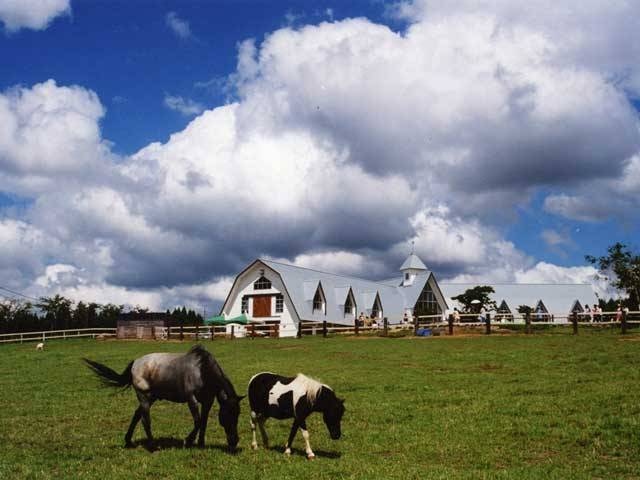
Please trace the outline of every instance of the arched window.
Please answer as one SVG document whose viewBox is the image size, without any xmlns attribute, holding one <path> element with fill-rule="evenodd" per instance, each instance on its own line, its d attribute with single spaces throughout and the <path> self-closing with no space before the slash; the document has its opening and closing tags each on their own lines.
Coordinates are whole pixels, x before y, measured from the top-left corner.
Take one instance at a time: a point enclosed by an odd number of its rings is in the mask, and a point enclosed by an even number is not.
<svg viewBox="0 0 640 480">
<path fill-rule="evenodd" d="M 254 290 L 266 290 L 271 289 L 272 285 L 270 281 L 262 275 L 254 284 Z"/>
<path fill-rule="evenodd" d="M 312 313 L 321 313 L 326 314 L 326 301 L 324 293 L 320 284 L 318 287 L 314 295 L 313 302 L 313 309 Z"/>
</svg>

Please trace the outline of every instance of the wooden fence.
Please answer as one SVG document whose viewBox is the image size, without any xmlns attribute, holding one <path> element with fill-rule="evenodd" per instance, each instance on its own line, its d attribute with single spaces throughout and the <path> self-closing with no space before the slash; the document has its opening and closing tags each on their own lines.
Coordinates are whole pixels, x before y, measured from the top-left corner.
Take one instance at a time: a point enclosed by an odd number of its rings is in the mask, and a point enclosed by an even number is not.
<svg viewBox="0 0 640 480">
<path fill-rule="evenodd" d="M 378 325 L 368 326 L 359 325 L 356 320 L 353 325 L 337 325 L 324 322 L 302 322 L 298 325 L 297 336 L 316 335 L 326 337 L 333 335 L 357 335 L 364 334 L 384 336 L 395 335 L 453 335 L 462 331 L 479 330 L 486 334 L 503 330 L 523 330 L 527 335 L 542 327 L 562 327 L 571 326 L 572 334 L 578 334 L 581 329 L 599 327 L 619 327 L 623 335 L 631 328 L 640 326 L 640 311 L 623 312 L 619 322 L 617 318 L 617 312 L 581 313 L 558 315 L 545 313 L 542 321 L 536 313 L 516 316 L 501 314 L 459 314 L 457 319 L 452 314 L 446 318 L 442 315 L 428 315 L 415 317 L 413 322 L 390 325 L 385 317 Z M 155 327 L 153 337 L 158 340 L 176 340 L 203 341 L 218 338 L 279 338 L 279 324 L 253 324 L 244 325 L 233 324 L 224 326 L 189 326 Z M 87 328 L 76 329 L 0 334 L 0 343 L 18 343 L 56 339 L 91 337 L 115 337 L 117 328 Z"/>
<path fill-rule="evenodd" d="M 33 332 L 24 332 L 4 334 L 0 334 L 0 343 L 21 343 L 31 341 L 45 342 L 46 340 L 55 339 L 78 338 L 87 337 L 96 338 L 97 336 L 110 337 L 115 337 L 116 333 L 116 328 L 85 328 L 83 329 L 76 329 L 56 330 Z"/>
</svg>

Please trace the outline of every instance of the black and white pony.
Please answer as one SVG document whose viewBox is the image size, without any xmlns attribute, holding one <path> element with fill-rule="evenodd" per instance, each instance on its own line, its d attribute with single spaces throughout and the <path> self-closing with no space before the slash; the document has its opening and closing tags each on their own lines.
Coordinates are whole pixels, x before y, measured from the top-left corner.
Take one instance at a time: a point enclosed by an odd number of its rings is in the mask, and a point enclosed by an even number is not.
<svg viewBox="0 0 640 480">
<path fill-rule="evenodd" d="M 252 377 L 248 386 L 248 393 L 251 411 L 252 445 L 253 450 L 258 448 L 256 436 L 256 422 L 259 428 L 265 448 L 268 448 L 268 439 L 264 426 L 266 418 L 286 419 L 290 418 L 294 419 L 290 434 L 285 445 L 285 454 L 290 455 L 292 443 L 299 427 L 304 439 L 307 458 L 311 459 L 315 457 L 309 442 L 309 435 L 306 424 L 306 419 L 312 412 L 322 412 L 324 421 L 333 440 L 339 439 L 341 435 L 341 420 L 345 411 L 344 400 L 338 398 L 331 388 L 302 374 L 292 377 L 286 377 L 271 373 L 263 372 Z"/>
<path fill-rule="evenodd" d="M 211 354 L 202 346 L 196 345 L 185 354 L 161 353 L 148 354 L 129 363 L 123 373 L 119 374 L 106 366 L 88 359 L 83 359 L 106 386 L 123 388 L 132 385 L 139 401 L 139 405 L 134 414 L 125 437 L 125 445 L 131 448 L 134 429 L 141 418 L 146 433 L 148 445 L 152 447 L 153 441 L 151 429 L 150 409 L 155 400 L 167 400 L 179 403 L 187 403 L 193 418 L 194 426 L 184 441 L 186 446 L 192 445 L 198 432 L 198 446 L 203 448 L 209 412 L 216 397 L 220 405 L 219 422 L 225 431 L 229 450 L 234 451 L 238 443 L 237 423 L 240 412 L 239 402 L 243 397 L 238 396 L 232 384 Z M 201 413 L 197 406 L 201 404 Z"/>
</svg>

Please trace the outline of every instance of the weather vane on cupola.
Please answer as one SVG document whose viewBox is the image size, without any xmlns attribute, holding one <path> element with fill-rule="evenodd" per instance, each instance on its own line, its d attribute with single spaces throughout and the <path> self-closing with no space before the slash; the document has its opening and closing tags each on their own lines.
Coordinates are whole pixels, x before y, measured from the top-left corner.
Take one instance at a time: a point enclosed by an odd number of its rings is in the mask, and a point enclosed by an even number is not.
<svg viewBox="0 0 640 480">
<path fill-rule="evenodd" d="M 415 240 L 412 240 L 411 243 L 411 254 L 414 254 Z"/>
</svg>

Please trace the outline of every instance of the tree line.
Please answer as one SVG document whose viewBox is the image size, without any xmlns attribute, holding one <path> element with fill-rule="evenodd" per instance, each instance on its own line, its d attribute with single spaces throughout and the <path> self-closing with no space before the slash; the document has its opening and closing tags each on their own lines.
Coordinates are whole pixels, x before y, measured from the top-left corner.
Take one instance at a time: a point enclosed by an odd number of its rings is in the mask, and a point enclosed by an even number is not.
<svg viewBox="0 0 640 480">
<path fill-rule="evenodd" d="M 80 301 L 76 303 L 71 300 L 60 295 L 49 297 L 42 297 L 36 302 L 25 301 L 16 299 L 8 299 L 0 302 L 0 333 L 16 333 L 32 331 L 60 330 L 88 328 L 115 328 L 120 315 L 125 312 L 125 305 L 105 304 Z M 194 311 L 183 306 L 172 311 L 168 310 L 165 312 L 172 325 L 194 325 L 202 323 L 203 317 Z M 148 308 L 136 307 L 130 311 L 136 313 L 148 313 Z"/>
</svg>

